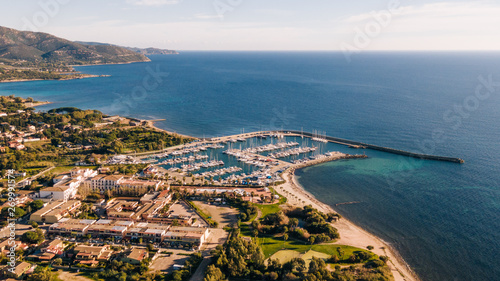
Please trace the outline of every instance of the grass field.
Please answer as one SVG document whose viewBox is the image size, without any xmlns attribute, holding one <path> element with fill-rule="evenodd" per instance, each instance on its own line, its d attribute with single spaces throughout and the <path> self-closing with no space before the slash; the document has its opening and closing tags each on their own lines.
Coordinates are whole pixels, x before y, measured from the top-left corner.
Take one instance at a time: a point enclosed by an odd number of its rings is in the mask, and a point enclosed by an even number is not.
<svg viewBox="0 0 500 281">
<path fill-rule="evenodd" d="M 262 218 L 269 214 L 278 212 L 280 209 L 279 204 L 266 205 L 256 204 L 257 207 L 261 210 L 262 214 Z"/>
<path fill-rule="evenodd" d="M 36 148 L 34 149 L 40 148 L 45 145 L 51 143 L 51 141 L 49 140 L 39 140 L 41 141 L 27 142 L 23 144 L 27 147 Z"/>
<path fill-rule="evenodd" d="M 262 247 L 264 254 L 267 258 L 271 256 L 277 252 L 281 250 L 292 250 L 304 253 L 310 250 L 313 250 L 318 252 L 323 253 L 329 256 L 338 255 L 337 251 L 337 247 L 341 247 L 341 248 L 344 253 L 343 257 L 339 257 L 341 260 L 346 259 L 356 251 L 364 251 L 369 252 L 366 250 L 354 247 L 341 245 L 331 244 L 311 245 L 301 241 L 291 239 L 284 241 L 277 237 L 264 237 L 262 238 L 258 238 L 258 244 Z"/>
<path fill-rule="evenodd" d="M 50 172 L 56 175 L 59 174 L 63 173 L 68 172 L 72 169 L 78 166 L 58 166 L 51 170 Z M 83 166 L 82 168 L 96 169 L 99 167 L 97 166 Z"/>
<path fill-rule="evenodd" d="M 313 257 L 320 258 L 325 260 L 329 258 L 331 256 L 330 255 L 316 251 L 312 250 L 310 250 L 304 253 L 302 252 L 300 253 L 296 251 L 290 250 L 280 250 L 271 256 L 270 258 L 274 259 L 278 259 L 282 264 L 287 262 L 293 259 L 294 258 L 299 258 L 299 257 L 305 260 L 305 261 L 308 266 Z"/>
</svg>

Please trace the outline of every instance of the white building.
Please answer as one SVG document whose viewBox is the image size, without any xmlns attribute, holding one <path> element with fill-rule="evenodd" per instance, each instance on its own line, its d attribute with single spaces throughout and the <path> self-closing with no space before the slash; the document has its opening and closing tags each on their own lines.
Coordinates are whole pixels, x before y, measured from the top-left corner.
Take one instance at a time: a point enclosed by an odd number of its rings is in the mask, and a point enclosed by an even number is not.
<svg viewBox="0 0 500 281">
<path fill-rule="evenodd" d="M 63 181 L 59 182 L 52 187 L 48 187 L 40 190 L 40 197 L 43 198 L 51 197 L 56 200 L 61 200 L 66 201 L 76 196 L 79 187 L 82 182 L 77 179 L 72 179 L 68 181 Z"/>
<path fill-rule="evenodd" d="M 81 169 L 75 167 L 68 173 L 59 175 L 53 179 L 54 183 L 54 186 L 45 188 L 40 191 L 40 198 L 52 198 L 56 200 L 61 200 L 66 201 L 71 199 L 75 197 L 82 182 L 88 178 L 94 177 L 97 173 L 97 171 L 90 169 Z"/>
</svg>

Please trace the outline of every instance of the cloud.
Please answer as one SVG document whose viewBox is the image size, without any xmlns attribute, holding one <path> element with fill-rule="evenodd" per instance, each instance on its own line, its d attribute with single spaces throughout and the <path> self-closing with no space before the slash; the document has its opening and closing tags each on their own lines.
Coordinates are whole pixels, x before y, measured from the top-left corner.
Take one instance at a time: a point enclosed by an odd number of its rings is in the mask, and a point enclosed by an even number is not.
<svg viewBox="0 0 500 281">
<path fill-rule="evenodd" d="M 195 14 L 194 17 L 196 19 L 221 19 L 223 18 L 222 15 L 212 14 L 208 14 L 198 13 L 200 14 Z"/>
<path fill-rule="evenodd" d="M 182 2 L 182 0 L 128 0 L 127 2 L 134 5 L 141 6 L 154 6 L 173 5 Z"/>
<path fill-rule="evenodd" d="M 500 24 L 500 4 L 489 1 L 476 1 L 474 2 L 442 2 L 420 5 L 408 5 L 399 7 L 396 12 L 391 14 L 389 24 L 383 27 L 380 34 L 371 39 L 372 43 L 367 49 L 405 49 L 478 50 L 483 49 L 496 50 L 500 49 L 500 38 L 492 35 L 497 33 L 497 28 Z M 377 10 L 349 16 L 339 20 L 339 25 L 335 31 L 339 34 L 345 36 L 344 41 L 351 42 L 356 30 L 363 30 L 371 23 L 377 23 L 375 15 L 388 14 L 388 10 Z"/>
</svg>

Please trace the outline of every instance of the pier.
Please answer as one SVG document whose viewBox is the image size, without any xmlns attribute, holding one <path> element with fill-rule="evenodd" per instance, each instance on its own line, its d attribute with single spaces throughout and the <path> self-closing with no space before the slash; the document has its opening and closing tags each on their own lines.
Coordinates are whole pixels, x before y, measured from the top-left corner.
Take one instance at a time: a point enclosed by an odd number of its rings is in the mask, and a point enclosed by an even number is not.
<svg viewBox="0 0 500 281">
<path fill-rule="evenodd" d="M 420 159 L 441 161 L 457 163 L 462 164 L 466 162 L 463 159 L 450 157 L 424 154 L 417 153 L 401 150 L 385 147 L 354 141 L 333 137 L 327 136 L 324 138 L 330 142 L 345 145 L 352 148 L 366 148 L 396 154 Z M 278 131 L 281 133 L 287 135 L 291 135 L 313 137 L 313 134 L 299 131 L 292 131 L 288 130 L 286 131 Z"/>
</svg>

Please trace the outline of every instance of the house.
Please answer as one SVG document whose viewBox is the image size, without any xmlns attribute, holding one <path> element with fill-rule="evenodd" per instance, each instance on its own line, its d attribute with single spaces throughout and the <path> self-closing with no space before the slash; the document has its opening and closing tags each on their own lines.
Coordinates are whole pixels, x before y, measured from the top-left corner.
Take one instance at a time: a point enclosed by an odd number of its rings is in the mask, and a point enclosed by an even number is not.
<svg viewBox="0 0 500 281">
<path fill-rule="evenodd" d="M 64 174 L 60 174 L 54 177 L 52 181 L 53 181 L 54 184 L 56 184 L 62 181 L 64 181 L 69 180 L 71 176 L 70 173 L 62 173 Z"/>
<path fill-rule="evenodd" d="M 52 253 L 57 255 L 61 255 L 63 254 L 64 246 L 63 241 L 59 239 L 54 239 L 56 240 L 51 241 L 47 246 L 41 249 L 42 252 L 47 253 Z"/>
<path fill-rule="evenodd" d="M 4 273 L 6 276 L 18 279 L 22 279 L 26 274 L 28 274 L 33 271 L 36 267 L 37 266 L 26 262 L 17 263 L 15 269 L 11 270 L 12 268 L 8 266 L 4 268 Z"/>
<path fill-rule="evenodd" d="M 122 261 L 126 263 L 129 263 L 134 265 L 138 265 L 145 259 L 149 257 L 149 253 L 147 249 L 141 248 L 133 248 L 132 250 L 126 257 L 122 258 Z"/>
<path fill-rule="evenodd" d="M 23 251 L 28 249 L 29 247 L 30 246 L 18 240 L 6 239 L 0 243 L 0 253 L 7 254 L 9 253 L 11 248 L 15 245 L 16 249 L 22 249 Z"/>
<path fill-rule="evenodd" d="M 36 195 L 36 191 L 24 190 L 19 190 L 16 192 L 17 197 L 15 197 L 16 201 L 16 206 L 22 207 L 25 206 L 31 202 L 32 202 Z M 11 201 L 7 201 L 1 206 L 2 208 L 7 207 L 11 207 Z M 29 183 L 30 181 L 25 179 L 24 183 L 28 182 Z"/>
<path fill-rule="evenodd" d="M 49 262 L 54 258 L 63 254 L 64 250 L 64 245 L 61 239 L 55 239 L 47 244 L 46 247 L 42 248 L 40 253 L 28 256 L 28 258 L 36 259 L 42 262 Z"/>
<path fill-rule="evenodd" d="M 158 168 L 152 165 L 150 165 L 147 167 L 142 171 L 141 170 L 140 176 L 143 177 L 151 178 L 159 175 L 159 171 Z"/>
<path fill-rule="evenodd" d="M 101 174 L 105 174 L 110 173 L 111 169 L 110 171 L 110 168 L 106 167 L 102 167 L 98 168 L 98 173 Z"/>
<path fill-rule="evenodd" d="M 98 264 L 100 261 L 104 262 L 108 261 L 111 257 L 113 251 L 111 250 L 109 245 L 100 246 L 96 246 L 78 245 L 74 250 L 75 261 L 79 263 L 91 265 L 93 266 Z"/>
<path fill-rule="evenodd" d="M 75 179 L 80 179 L 82 180 L 86 178 L 90 178 L 95 177 L 98 173 L 98 172 L 92 169 L 85 168 L 81 168 L 75 167 L 70 172 L 70 174 L 71 178 Z"/>
<path fill-rule="evenodd" d="M 9 148 L 17 150 L 24 150 L 25 148 L 25 146 L 23 144 L 16 141 L 13 141 L 8 143 L 9 147 Z"/>
<path fill-rule="evenodd" d="M 26 177 L 27 173 L 25 172 L 21 172 L 17 171 L 13 173 L 13 176 L 17 178 L 18 177 Z"/>
</svg>

